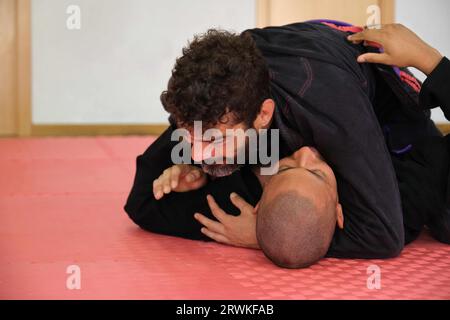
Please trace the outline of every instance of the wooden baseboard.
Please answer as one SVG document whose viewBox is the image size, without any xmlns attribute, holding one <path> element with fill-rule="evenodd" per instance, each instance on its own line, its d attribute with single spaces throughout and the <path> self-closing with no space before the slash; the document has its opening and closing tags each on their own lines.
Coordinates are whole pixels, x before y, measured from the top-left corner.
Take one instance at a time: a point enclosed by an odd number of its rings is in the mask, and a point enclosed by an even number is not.
<svg viewBox="0 0 450 320">
<path fill-rule="evenodd" d="M 31 136 L 85 136 L 108 135 L 160 135 L 168 126 L 168 124 L 135 125 L 128 125 L 113 124 L 109 125 L 31 125 Z"/>
<path fill-rule="evenodd" d="M 160 135 L 168 126 L 168 124 L 135 125 L 123 125 L 114 124 L 110 125 L 31 125 L 31 136 L 85 136 L 108 135 Z M 438 123 L 437 126 L 443 134 L 450 134 L 450 123 Z M 12 136 L 10 135 L 2 135 L 5 136 Z"/>
<path fill-rule="evenodd" d="M 439 130 L 445 135 L 450 133 L 450 123 L 440 123 L 436 124 Z"/>
</svg>

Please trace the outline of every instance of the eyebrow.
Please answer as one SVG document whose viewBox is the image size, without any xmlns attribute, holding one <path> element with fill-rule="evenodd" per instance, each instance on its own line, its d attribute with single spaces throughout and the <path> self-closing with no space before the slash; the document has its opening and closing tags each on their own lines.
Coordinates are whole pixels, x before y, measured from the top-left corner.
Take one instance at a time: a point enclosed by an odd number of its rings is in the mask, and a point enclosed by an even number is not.
<svg viewBox="0 0 450 320">
<path fill-rule="evenodd" d="M 281 169 L 274 175 L 277 175 L 288 170 L 293 169 L 303 169 L 307 171 L 322 181 L 324 181 L 324 178 L 320 175 L 313 171 L 305 168 L 299 167 L 285 167 Z"/>
</svg>

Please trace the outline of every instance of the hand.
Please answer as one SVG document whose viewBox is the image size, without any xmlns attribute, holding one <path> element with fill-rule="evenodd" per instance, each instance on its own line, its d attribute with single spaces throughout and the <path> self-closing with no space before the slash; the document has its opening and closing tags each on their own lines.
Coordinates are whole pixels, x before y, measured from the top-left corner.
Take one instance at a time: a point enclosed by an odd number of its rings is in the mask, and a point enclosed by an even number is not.
<svg viewBox="0 0 450 320">
<path fill-rule="evenodd" d="M 202 233 L 214 240 L 221 243 L 241 247 L 260 249 L 256 237 L 256 209 L 235 193 L 230 194 L 231 201 L 236 207 L 240 209 L 240 215 L 238 216 L 229 215 L 220 208 L 212 196 L 208 195 L 207 198 L 208 204 L 214 217 L 216 217 L 218 221 L 214 221 L 199 213 L 195 213 L 194 217 L 204 226 L 201 230 Z"/>
<path fill-rule="evenodd" d="M 158 179 L 154 180 L 153 185 L 153 194 L 157 200 L 161 199 L 166 194 L 170 193 L 171 191 L 180 192 L 184 192 L 198 189 L 205 185 L 207 181 L 207 175 L 199 168 L 192 165 L 182 164 L 178 164 L 167 169 L 162 173 Z"/>
<path fill-rule="evenodd" d="M 381 29 L 366 29 L 363 31 L 349 36 L 348 40 L 354 43 L 367 42 L 375 42 L 381 45 L 384 51 L 383 53 L 366 53 L 359 56 L 357 60 L 359 62 L 382 63 L 380 64 L 394 65 L 400 67 L 415 67 L 427 75 L 435 68 L 442 58 L 442 55 L 435 49 L 426 43 L 408 28 L 400 24 L 389 24 L 381 26 Z"/>
</svg>

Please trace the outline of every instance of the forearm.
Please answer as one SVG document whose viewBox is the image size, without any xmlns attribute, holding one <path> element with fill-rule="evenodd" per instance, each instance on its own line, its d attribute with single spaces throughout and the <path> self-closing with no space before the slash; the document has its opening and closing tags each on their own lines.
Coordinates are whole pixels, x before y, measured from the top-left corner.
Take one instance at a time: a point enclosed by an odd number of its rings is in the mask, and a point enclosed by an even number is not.
<svg viewBox="0 0 450 320">
<path fill-rule="evenodd" d="M 148 231 L 158 233 L 194 239 L 206 239 L 200 231 L 200 227 L 193 218 L 195 211 L 203 211 L 207 210 L 206 201 L 207 188 L 203 188 L 192 192 L 178 193 L 174 192 L 164 196 L 161 200 L 156 200 L 153 195 L 150 186 L 147 191 L 134 189 L 130 194 L 125 206 L 125 210 L 133 221 L 142 228 Z"/>
<path fill-rule="evenodd" d="M 259 200 L 261 192 L 256 177 L 252 177 L 250 172 L 245 167 L 229 176 L 212 180 L 200 189 L 187 192 L 172 192 L 166 195 L 161 200 L 156 200 L 151 192 L 150 187 L 147 192 L 144 187 L 135 188 L 130 195 L 125 208 L 132 220 L 142 228 L 149 231 L 192 239 L 208 239 L 200 232 L 201 226 L 194 218 L 194 213 L 201 213 L 211 219 L 215 219 L 212 214 L 208 206 L 206 198 L 208 194 L 212 195 L 216 200 L 220 207 L 228 213 L 235 215 L 239 215 L 239 210 L 231 204 L 229 196 L 231 192 L 235 192 L 249 203 L 254 206 Z"/>
<path fill-rule="evenodd" d="M 175 220 L 176 215 L 186 207 L 187 197 L 188 193 L 169 194 L 160 200 L 156 199 L 153 193 L 153 183 L 162 173 L 166 169 L 173 165 L 171 158 L 171 151 L 175 144 L 171 140 L 171 136 L 174 128 L 170 127 L 155 141 L 151 144 L 143 154 L 138 156 L 136 160 L 136 171 L 133 185 L 124 208 L 130 218 L 138 225 L 144 229 L 155 232 L 164 233 L 175 233 L 179 234 L 181 230 L 193 229 L 191 219 L 181 216 Z"/>
<path fill-rule="evenodd" d="M 450 120 L 450 61 L 445 57 L 440 60 L 438 64 L 430 74 L 423 84 L 420 94 L 420 103 L 423 108 L 431 108 L 439 106 L 441 107 L 447 120 Z"/>
<path fill-rule="evenodd" d="M 134 222 L 145 230 L 193 239 L 207 239 L 200 231 L 201 226 L 193 217 L 194 213 L 199 212 L 212 219 L 212 215 L 206 201 L 206 194 L 212 194 L 220 205 L 229 213 L 238 215 L 239 211 L 230 204 L 229 196 L 232 191 L 236 192 L 253 205 L 259 200 L 258 191 L 259 186 L 256 176 L 252 178 L 249 174 L 250 169 L 244 168 L 229 176 L 209 181 L 205 186 L 197 190 L 186 192 L 171 192 L 159 200 L 155 199 L 152 189 L 153 181 L 167 168 L 173 165 L 170 157 L 173 144 L 170 140 L 171 130 L 169 129 L 149 147 L 143 155 L 138 156 L 136 163 L 136 174 L 133 185 L 125 206 L 125 210 Z"/>
</svg>

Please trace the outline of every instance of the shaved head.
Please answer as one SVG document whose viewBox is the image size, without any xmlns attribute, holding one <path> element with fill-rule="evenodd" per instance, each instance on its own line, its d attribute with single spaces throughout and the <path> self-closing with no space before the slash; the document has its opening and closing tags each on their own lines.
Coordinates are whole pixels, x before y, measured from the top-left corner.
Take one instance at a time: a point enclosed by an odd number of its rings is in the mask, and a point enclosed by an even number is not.
<svg viewBox="0 0 450 320">
<path fill-rule="evenodd" d="M 269 199 L 263 195 L 258 210 L 256 232 L 258 242 L 265 255 L 274 263 L 280 267 L 289 268 L 301 268 L 308 267 L 324 257 L 329 248 L 336 224 L 335 206 L 324 200 L 320 205 L 316 204 L 311 198 L 301 194 L 296 190 L 289 190 L 285 192 L 279 192 Z"/>
</svg>

